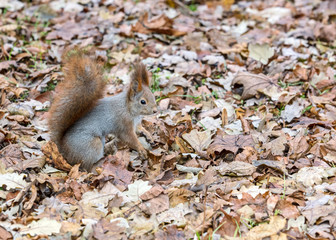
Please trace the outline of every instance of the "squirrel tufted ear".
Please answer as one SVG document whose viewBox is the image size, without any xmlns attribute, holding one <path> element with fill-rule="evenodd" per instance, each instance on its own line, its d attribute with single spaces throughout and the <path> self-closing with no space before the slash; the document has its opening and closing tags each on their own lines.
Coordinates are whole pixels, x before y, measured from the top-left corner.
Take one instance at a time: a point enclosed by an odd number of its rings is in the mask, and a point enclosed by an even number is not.
<svg viewBox="0 0 336 240">
<path fill-rule="evenodd" d="M 131 79 L 133 81 L 141 82 L 141 84 L 143 84 L 147 86 L 149 86 L 149 78 L 147 70 L 145 66 L 145 65 L 140 62 L 136 62 L 138 63 L 134 64 L 134 70 L 132 74 Z"/>
<path fill-rule="evenodd" d="M 134 65 L 134 70 L 131 76 L 131 79 L 130 86 L 128 94 L 130 98 L 134 96 L 137 93 L 143 90 L 143 85 L 148 86 L 149 86 L 149 78 L 147 70 L 144 64 L 143 64 L 139 62 Z"/>
</svg>

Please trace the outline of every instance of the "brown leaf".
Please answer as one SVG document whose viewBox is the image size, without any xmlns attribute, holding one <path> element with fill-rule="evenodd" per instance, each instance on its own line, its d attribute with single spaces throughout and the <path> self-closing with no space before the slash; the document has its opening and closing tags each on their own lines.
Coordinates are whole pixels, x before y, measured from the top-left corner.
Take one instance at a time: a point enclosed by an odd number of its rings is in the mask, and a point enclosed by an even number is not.
<svg viewBox="0 0 336 240">
<path fill-rule="evenodd" d="M 42 147 L 42 151 L 45 155 L 47 159 L 47 162 L 54 164 L 56 168 L 66 171 L 71 171 L 69 170 L 73 167 L 68 163 L 67 163 L 65 159 L 63 157 L 59 152 L 57 147 L 56 144 L 51 141 L 50 141 Z"/>
<path fill-rule="evenodd" d="M 72 180 L 69 185 L 69 186 L 72 190 L 74 194 L 74 196 L 78 201 L 81 200 L 82 194 L 82 188 L 81 184 L 79 184 L 76 180 Z M 76 166 L 78 166 L 77 164 Z"/>
<path fill-rule="evenodd" d="M 112 222 L 104 218 L 102 218 L 102 219 L 92 226 L 94 238 L 98 240 L 113 239 L 126 239 L 126 232 L 125 234 L 126 226 L 120 221 L 122 220 L 116 220 Z"/>
<path fill-rule="evenodd" d="M 307 141 L 307 137 L 305 136 L 301 136 L 299 133 L 294 139 L 289 141 L 289 148 L 290 146 L 289 153 L 292 155 L 289 157 L 296 159 L 300 158 L 305 153 L 308 151 L 310 146 L 309 145 Z"/>
<path fill-rule="evenodd" d="M 291 124 L 294 126 L 293 129 L 306 128 L 316 125 L 322 126 L 326 127 L 330 129 L 332 128 L 332 124 L 330 122 L 326 121 L 319 121 L 319 120 L 306 117 L 300 117 L 298 120 L 298 122 Z"/>
<path fill-rule="evenodd" d="M 211 131 L 207 130 L 207 131 L 200 132 L 195 129 L 193 129 L 190 133 L 186 133 L 182 135 L 182 138 L 186 141 L 194 148 L 197 153 L 200 153 L 207 148 L 210 144 L 212 140 L 211 139 L 212 136 Z"/>
<path fill-rule="evenodd" d="M 197 215 L 196 219 L 192 221 L 193 223 L 191 227 L 192 227 L 195 232 L 202 232 L 208 229 L 212 224 L 212 217 L 213 217 L 215 212 L 214 211 L 212 208 L 207 208 L 205 211 L 200 214 Z"/>
<path fill-rule="evenodd" d="M 12 144 L 10 145 L 9 145 L 0 150 L 0 159 L 7 169 L 8 168 L 22 163 L 22 158 L 21 147 L 17 144 Z"/>
<path fill-rule="evenodd" d="M 34 72 L 30 75 L 32 80 L 33 79 L 40 77 L 44 77 L 43 76 L 50 73 L 58 68 L 57 66 L 51 66 L 53 67 L 49 67 L 49 68 Z"/>
<path fill-rule="evenodd" d="M 24 204 L 24 208 L 26 209 L 30 209 L 32 208 L 35 201 L 37 197 L 37 189 L 35 185 L 33 184 L 32 184 L 30 189 L 31 195 L 29 201 Z"/>
<path fill-rule="evenodd" d="M 0 71 L 4 70 L 4 69 L 8 70 L 6 69 L 10 68 L 10 66 L 14 66 L 15 67 L 17 66 L 16 61 L 12 60 L 8 61 L 4 61 L 0 62 Z"/>
<path fill-rule="evenodd" d="M 224 214 L 223 218 L 217 227 L 221 226 L 220 227 L 217 232 L 219 234 L 222 236 L 226 236 L 233 237 L 235 234 L 237 227 L 237 223 L 239 223 L 239 219 L 237 219 L 232 216 L 228 214 L 224 211 L 221 212 Z"/>
<path fill-rule="evenodd" d="M 248 146 L 246 146 L 242 152 L 236 155 L 235 160 L 237 161 L 241 161 L 249 163 L 252 163 L 253 160 L 257 160 L 257 152 L 255 148 Z"/>
<path fill-rule="evenodd" d="M 235 0 L 221 0 L 221 4 L 223 5 L 224 9 L 228 11 L 231 7 L 232 5 L 233 3 L 234 5 Z"/>
<path fill-rule="evenodd" d="M 307 71 L 310 70 L 304 67 L 299 64 L 297 65 L 296 65 L 293 71 L 296 76 L 301 80 L 306 81 L 308 80 L 308 76 L 309 72 Z"/>
<path fill-rule="evenodd" d="M 236 176 L 250 176 L 255 172 L 256 168 L 256 167 L 251 164 L 245 162 L 239 161 L 233 161 L 233 162 L 226 163 L 228 162 L 224 162 L 216 168 L 221 175 Z"/>
<path fill-rule="evenodd" d="M 141 195 L 140 198 L 145 201 L 148 200 L 149 200 L 160 195 L 164 190 L 160 185 L 156 185 L 154 186 L 148 191 Z"/>
<path fill-rule="evenodd" d="M 187 202 L 189 197 L 194 196 L 195 194 L 195 193 L 191 191 L 186 189 L 181 189 L 172 188 L 168 189 L 168 194 L 170 201 L 170 206 L 173 207 L 177 206 L 178 204 Z"/>
<path fill-rule="evenodd" d="M 239 149 L 243 149 L 245 146 L 249 146 L 254 147 L 255 144 L 253 139 L 252 139 L 251 135 L 227 135 L 223 136 L 217 135 L 214 139 L 212 145 L 211 143 L 207 151 L 209 155 L 210 154 L 215 156 L 221 153 L 225 150 L 226 151 L 231 152 L 235 155 L 237 153 Z"/>
<path fill-rule="evenodd" d="M 290 202 L 289 201 L 280 199 L 275 208 L 280 210 L 280 215 L 281 215 L 287 219 L 294 218 L 298 218 L 296 217 L 300 216 L 300 213 L 297 207 Z"/>
<path fill-rule="evenodd" d="M 215 29 L 208 32 L 207 33 L 208 36 L 210 40 L 210 43 L 218 49 L 221 53 L 226 54 L 233 52 L 239 52 L 243 50 L 245 48 L 241 48 L 237 47 L 239 45 L 234 45 L 237 43 L 237 39 L 231 35 Z"/>
<path fill-rule="evenodd" d="M 212 184 L 214 182 L 215 182 L 216 177 L 216 173 L 214 169 L 212 168 L 208 169 L 203 173 L 204 172 L 200 172 L 198 175 L 198 179 L 196 183 L 196 185 L 207 185 L 205 186 Z"/>
<path fill-rule="evenodd" d="M 11 233 L 7 231 L 4 227 L 0 226 L 0 232 L 1 240 L 8 240 L 13 239 L 13 237 Z"/>
<path fill-rule="evenodd" d="M 164 194 L 160 194 L 160 195 L 156 197 L 144 202 L 139 206 L 147 215 L 151 215 L 160 213 L 169 209 L 169 198 L 168 196 Z"/>
<path fill-rule="evenodd" d="M 261 93 L 265 94 L 265 90 L 270 90 L 273 88 L 278 89 L 278 87 L 271 79 L 264 75 L 260 74 L 258 75 L 246 72 L 241 72 L 236 75 L 232 82 L 232 86 L 239 84 L 243 85 L 244 89 L 242 95 L 242 99 L 246 99 L 254 97 Z"/>
<path fill-rule="evenodd" d="M 319 218 L 327 216 L 330 214 L 335 212 L 335 204 L 331 205 L 325 205 L 313 207 L 309 209 L 301 211 L 301 214 L 306 217 L 306 218 L 310 224 L 315 224 L 315 223 Z"/>
<path fill-rule="evenodd" d="M 109 161 L 105 162 L 102 167 L 103 167 L 103 172 L 96 178 L 99 179 L 109 178 L 112 176 L 114 179 L 114 184 L 125 187 L 126 188 L 131 182 L 133 174 L 129 170 L 128 172 L 127 167 L 128 166 L 123 163 L 123 159 L 121 159 L 116 156 L 109 156 Z"/>
<path fill-rule="evenodd" d="M 266 150 L 270 150 L 273 156 L 282 156 L 284 151 L 287 144 L 287 140 L 285 134 L 282 134 L 277 138 L 268 143 L 264 144 Z"/>
<path fill-rule="evenodd" d="M 171 169 L 168 169 L 166 170 L 156 177 L 156 180 L 158 184 L 164 184 L 168 185 L 170 183 L 174 181 L 174 177 L 173 173 Z"/>
<path fill-rule="evenodd" d="M 72 236 L 79 236 L 81 232 L 81 225 L 78 223 L 71 222 L 65 221 L 62 222 L 61 232 L 64 233 L 71 233 Z"/>
<path fill-rule="evenodd" d="M 181 152 L 182 153 L 190 153 L 194 152 L 192 150 L 184 140 L 183 142 L 183 139 L 179 137 L 176 137 L 175 140 L 176 144 L 178 145 L 179 149 Z"/>
<path fill-rule="evenodd" d="M 171 35 L 178 36 L 185 35 L 186 33 L 187 32 L 182 32 L 173 28 L 173 21 L 163 14 L 155 17 L 149 20 L 148 17 L 148 12 L 145 12 L 145 13 L 132 28 L 133 31 L 138 32 L 145 34 L 155 33 Z"/>
<path fill-rule="evenodd" d="M 280 231 L 285 228 L 286 224 L 286 220 L 279 216 L 272 216 L 269 223 L 261 224 L 253 228 L 247 235 L 247 239 L 261 239 L 275 235 Z"/>
<path fill-rule="evenodd" d="M 185 240 L 186 238 L 184 232 L 185 231 L 180 230 L 175 226 L 177 225 L 170 225 L 166 226 L 163 226 L 161 230 L 160 228 L 159 231 L 155 233 L 155 237 L 156 239 L 165 240 Z"/>
<path fill-rule="evenodd" d="M 71 21 L 66 21 L 62 24 L 57 24 L 54 31 L 49 32 L 47 36 L 46 37 L 47 40 L 58 39 L 60 38 L 64 40 L 69 41 L 76 36 L 83 37 L 87 38 L 99 35 L 99 33 L 95 25 L 89 23 L 85 21 L 80 21 L 82 22 L 78 23 Z"/>
</svg>

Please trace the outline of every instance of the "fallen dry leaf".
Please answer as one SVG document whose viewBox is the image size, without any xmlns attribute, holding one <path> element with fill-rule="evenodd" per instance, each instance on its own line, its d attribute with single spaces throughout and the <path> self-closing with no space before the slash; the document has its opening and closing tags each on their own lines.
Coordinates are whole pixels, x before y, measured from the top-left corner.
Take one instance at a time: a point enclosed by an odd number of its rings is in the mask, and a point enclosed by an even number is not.
<svg viewBox="0 0 336 240">
<path fill-rule="evenodd" d="M 55 164 L 56 168 L 63 169 L 61 170 L 69 171 L 72 167 L 72 166 L 68 164 L 61 154 L 60 154 L 56 145 L 56 144 L 50 141 L 45 145 L 43 146 L 42 150 L 45 155 L 46 155 L 47 159 L 48 162 L 51 163 Z"/>
<path fill-rule="evenodd" d="M 242 95 L 241 94 L 242 99 L 246 99 L 260 95 L 260 93 L 263 93 L 272 97 L 272 91 L 274 91 L 278 92 L 278 87 L 271 79 L 264 75 L 260 74 L 258 75 L 250 73 L 245 72 L 241 72 L 236 75 L 232 82 L 232 85 L 240 84 L 243 85 L 244 89 Z"/>
<path fill-rule="evenodd" d="M 272 48 L 267 44 L 249 44 L 248 48 L 249 52 L 249 57 L 250 57 L 264 64 L 267 64 L 269 60 L 274 54 L 274 49 Z"/>
<path fill-rule="evenodd" d="M 60 232 L 61 226 L 62 224 L 57 221 L 51 219 L 45 218 L 44 218 L 37 221 L 34 221 L 26 226 L 25 226 L 20 229 L 20 233 L 24 235 L 26 235 L 28 234 L 32 236 L 41 235 L 50 235 L 54 233 L 58 233 Z"/>
</svg>

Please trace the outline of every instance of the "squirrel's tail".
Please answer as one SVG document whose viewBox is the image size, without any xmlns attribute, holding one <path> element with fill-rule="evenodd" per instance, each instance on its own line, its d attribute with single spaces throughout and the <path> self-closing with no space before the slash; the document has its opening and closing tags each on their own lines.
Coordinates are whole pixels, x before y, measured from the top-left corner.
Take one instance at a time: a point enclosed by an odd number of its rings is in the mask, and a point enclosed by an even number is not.
<svg viewBox="0 0 336 240">
<path fill-rule="evenodd" d="M 62 144 L 62 139 L 67 130 L 76 122 L 96 106 L 98 100 L 103 97 L 105 85 L 102 75 L 102 66 L 94 60 L 82 50 L 74 50 L 66 53 L 65 59 L 65 63 L 63 71 L 65 75 L 64 81 L 58 86 L 60 93 L 55 98 L 50 110 L 49 125 L 49 129 L 51 133 L 51 140 L 54 141 L 59 148 Z"/>
</svg>

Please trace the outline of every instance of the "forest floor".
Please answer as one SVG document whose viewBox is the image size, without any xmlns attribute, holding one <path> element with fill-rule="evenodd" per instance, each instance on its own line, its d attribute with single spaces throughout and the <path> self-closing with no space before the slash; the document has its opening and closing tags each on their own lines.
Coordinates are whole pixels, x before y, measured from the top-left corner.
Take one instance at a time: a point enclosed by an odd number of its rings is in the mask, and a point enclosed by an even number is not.
<svg viewBox="0 0 336 240">
<path fill-rule="evenodd" d="M 198 1 L 80 0 L 34 0 L 30 1 L 2 0 L 0 6 L 0 211 L 0 239 L 191 239 L 336 239 L 336 233 L 336 69 L 336 1 L 309 0 L 243 1 L 226 0 L 202 2 Z M 140 141 L 149 149 L 149 158 L 141 161 L 137 152 L 124 147 L 108 157 L 96 174 L 80 171 L 78 164 L 70 169 L 51 146 L 47 123 L 48 111 L 59 82 L 63 80 L 62 57 L 64 49 L 93 47 L 96 56 L 105 63 L 105 73 L 108 84 L 106 96 L 118 93 L 129 80 L 133 62 L 140 59 L 151 73 L 152 82 L 151 89 L 155 95 L 160 110 L 158 114 L 144 118 L 142 125 L 151 133 L 152 142 L 143 134 L 139 134 Z"/>
</svg>

